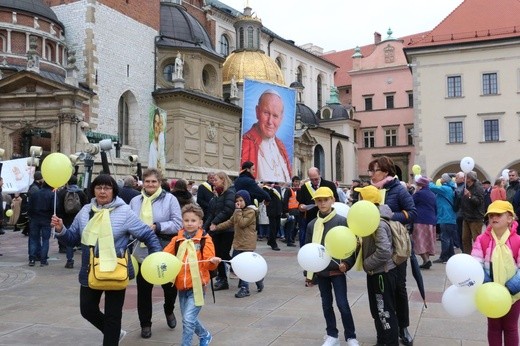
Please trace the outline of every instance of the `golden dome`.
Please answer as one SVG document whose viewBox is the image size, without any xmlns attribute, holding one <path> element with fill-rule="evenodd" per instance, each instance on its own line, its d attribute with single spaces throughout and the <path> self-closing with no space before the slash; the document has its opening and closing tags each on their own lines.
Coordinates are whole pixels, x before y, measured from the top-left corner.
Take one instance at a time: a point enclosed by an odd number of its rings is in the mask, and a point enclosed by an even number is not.
<svg viewBox="0 0 520 346">
<path fill-rule="evenodd" d="M 261 51 L 235 51 L 229 55 L 223 65 L 222 75 L 223 79 L 223 84 L 229 84 L 234 75 L 236 82 L 243 83 L 245 78 L 275 83 L 281 85 L 285 85 L 284 78 L 280 69 L 275 62 Z"/>
</svg>

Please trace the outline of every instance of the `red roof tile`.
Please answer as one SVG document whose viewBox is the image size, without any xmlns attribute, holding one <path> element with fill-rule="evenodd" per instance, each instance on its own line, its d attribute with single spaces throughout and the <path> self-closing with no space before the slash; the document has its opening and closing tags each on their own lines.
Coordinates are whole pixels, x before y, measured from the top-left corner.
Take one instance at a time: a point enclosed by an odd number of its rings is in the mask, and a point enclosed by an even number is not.
<svg viewBox="0 0 520 346">
<path fill-rule="evenodd" d="M 335 73 L 334 81 L 336 87 L 340 87 L 348 85 L 351 85 L 351 78 L 347 71 L 352 70 L 353 64 L 352 54 L 356 51 L 353 49 L 349 49 L 347 50 L 325 54 L 321 57 L 339 66 Z M 405 47 L 410 45 L 413 42 L 423 39 L 429 32 L 424 32 L 398 38 L 403 41 Z M 360 47 L 363 57 L 366 57 L 372 54 L 376 46 L 375 44 L 372 44 Z"/>
<path fill-rule="evenodd" d="M 500 39 L 520 36 L 520 0 L 465 0 L 428 34 L 422 40 L 414 42 L 408 45 L 409 48 L 424 47 L 429 46 Z"/>
</svg>

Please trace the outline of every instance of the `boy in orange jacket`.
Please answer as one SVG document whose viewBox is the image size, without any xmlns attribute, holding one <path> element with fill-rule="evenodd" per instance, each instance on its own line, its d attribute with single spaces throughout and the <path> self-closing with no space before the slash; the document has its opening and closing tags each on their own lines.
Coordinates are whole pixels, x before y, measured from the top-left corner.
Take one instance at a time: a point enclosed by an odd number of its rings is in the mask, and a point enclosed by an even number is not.
<svg viewBox="0 0 520 346">
<path fill-rule="evenodd" d="M 182 213 L 183 227 L 167 246 L 162 250 L 177 256 L 182 263 L 181 269 L 175 280 L 175 284 L 178 291 L 179 301 L 182 313 L 183 325 L 182 346 L 190 346 L 192 343 L 192 339 L 194 332 L 200 339 L 200 345 L 206 346 L 212 341 L 212 335 L 202 324 L 198 318 L 201 309 L 204 304 L 204 296 L 205 290 L 210 280 L 210 276 L 209 271 L 216 269 L 221 260 L 219 257 L 215 257 L 215 252 L 214 245 L 210 236 L 206 234 L 202 228 L 203 221 L 203 211 L 198 205 L 188 204 L 182 208 Z"/>
</svg>

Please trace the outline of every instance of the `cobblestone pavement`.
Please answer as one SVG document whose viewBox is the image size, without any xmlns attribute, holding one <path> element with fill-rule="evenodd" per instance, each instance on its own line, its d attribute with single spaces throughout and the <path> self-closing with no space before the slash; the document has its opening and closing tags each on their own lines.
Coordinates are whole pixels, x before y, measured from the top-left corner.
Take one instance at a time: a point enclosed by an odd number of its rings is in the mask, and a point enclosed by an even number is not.
<svg viewBox="0 0 520 346">
<path fill-rule="evenodd" d="M 49 267 L 27 267 L 27 237 L 8 229 L 5 234 L 0 236 L 0 295 L 0 345 L 101 345 L 101 334 L 79 315 L 79 285 L 77 279 L 80 256 L 76 253 L 76 266 L 73 270 L 64 268 L 66 255 L 58 253 L 57 240 L 51 240 Z M 200 318 L 214 336 L 212 345 L 286 345 L 291 346 L 322 345 L 325 332 L 325 325 L 321 310 L 319 291 L 316 287 L 304 288 L 304 279 L 296 259 L 298 248 L 289 248 L 280 242 L 281 252 L 274 252 L 264 242 L 258 242 L 257 252 L 263 255 L 269 266 L 263 293 L 252 291 L 251 296 L 240 299 L 235 298 L 237 279 L 230 279 L 231 290 L 215 292 L 216 304 L 208 294 Z M 440 303 L 443 290 L 451 284 L 446 280 L 444 265 L 434 265 L 430 270 L 422 271 L 427 292 L 428 309 L 424 307 L 413 277 L 409 274 L 408 286 L 410 301 L 410 331 L 415 337 L 415 346 L 461 345 L 466 346 L 486 346 L 486 319 L 477 313 L 465 318 L 454 318 L 447 315 Z M 136 291 L 135 282 L 131 282 L 126 294 L 123 317 L 123 328 L 129 332 L 120 345 L 180 345 L 182 330 L 180 311 L 176 305 L 175 312 L 180 325 L 174 330 L 168 329 L 162 310 L 162 289 L 156 288 L 153 293 L 154 309 L 151 339 L 141 339 L 136 307 Z M 376 341 L 373 322 L 369 312 L 365 286 L 365 273 L 350 271 L 348 275 L 348 297 L 354 317 L 358 339 L 362 345 L 374 345 Z"/>
</svg>

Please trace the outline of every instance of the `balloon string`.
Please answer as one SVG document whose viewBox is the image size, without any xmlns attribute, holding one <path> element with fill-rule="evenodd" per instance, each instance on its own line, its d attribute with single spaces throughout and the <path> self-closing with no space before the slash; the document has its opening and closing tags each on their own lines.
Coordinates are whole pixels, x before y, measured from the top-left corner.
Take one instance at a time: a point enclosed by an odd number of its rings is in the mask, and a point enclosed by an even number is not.
<svg viewBox="0 0 520 346">
<path fill-rule="evenodd" d="M 57 203 L 57 189 L 54 189 L 54 214 L 52 215 L 56 215 Z M 54 225 L 51 229 L 51 238 L 54 239 L 55 239 L 55 229 Z"/>
<path fill-rule="evenodd" d="M 210 262 L 210 260 L 199 260 L 197 261 L 193 261 L 181 262 L 184 264 L 195 262 L 199 263 L 200 262 Z M 230 263 L 233 261 L 227 260 L 221 260 L 221 262 L 225 262 Z"/>
</svg>

